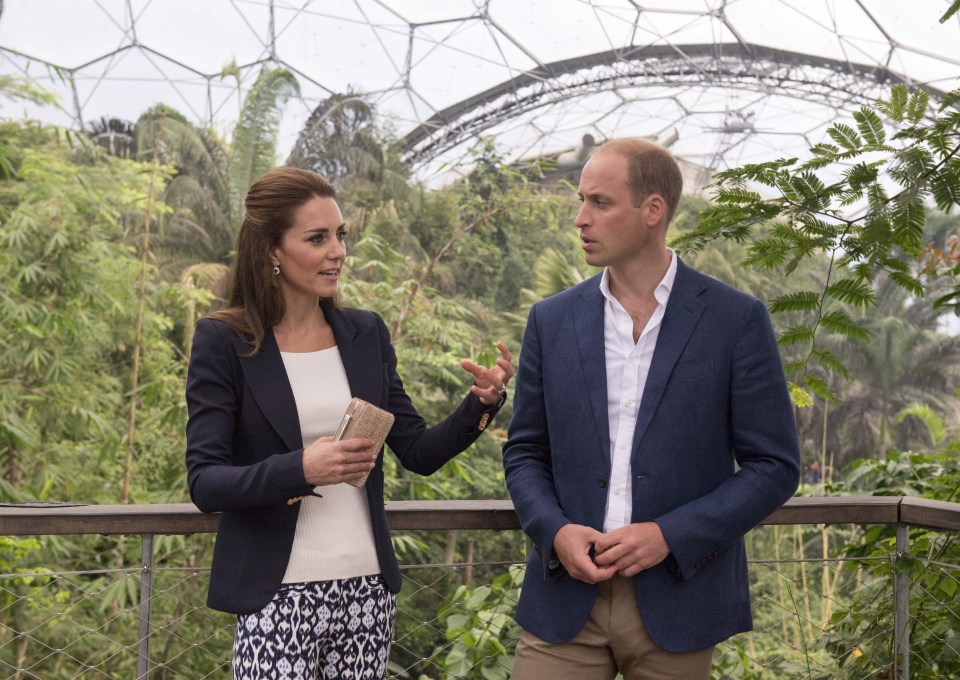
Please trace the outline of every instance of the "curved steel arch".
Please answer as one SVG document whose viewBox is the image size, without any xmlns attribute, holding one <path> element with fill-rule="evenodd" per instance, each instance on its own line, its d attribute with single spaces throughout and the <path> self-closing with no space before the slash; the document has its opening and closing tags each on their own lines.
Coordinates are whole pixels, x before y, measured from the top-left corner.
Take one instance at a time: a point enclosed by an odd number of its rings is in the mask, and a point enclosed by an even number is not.
<svg viewBox="0 0 960 680">
<path fill-rule="evenodd" d="M 893 83 L 916 85 L 914 81 L 885 67 L 832 59 L 756 45 L 736 43 L 707 44 L 650 46 L 607 51 L 551 63 L 520 75 L 442 110 L 404 136 L 402 142 L 403 158 L 412 165 L 422 164 L 499 123 L 560 101 L 600 92 L 656 86 L 732 87 L 815 101 L 834 108 L 872 103 Z M 945 94 L 935 88 L 927 88 L 933 101 Z"/>
</svg>

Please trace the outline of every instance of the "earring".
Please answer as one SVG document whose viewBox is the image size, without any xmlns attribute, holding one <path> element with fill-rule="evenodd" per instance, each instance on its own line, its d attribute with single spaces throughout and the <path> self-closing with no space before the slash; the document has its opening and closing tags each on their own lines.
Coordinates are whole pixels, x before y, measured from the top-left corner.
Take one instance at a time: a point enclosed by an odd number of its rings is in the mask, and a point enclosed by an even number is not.
<svg viewBox="0 0 960 680">
<path fill-rule="evenodd" d="M 279 266 L 274 266 L 272 269 L 272 271 L 275 276 L 280 274 L 280 270 Z"/>
</svg>

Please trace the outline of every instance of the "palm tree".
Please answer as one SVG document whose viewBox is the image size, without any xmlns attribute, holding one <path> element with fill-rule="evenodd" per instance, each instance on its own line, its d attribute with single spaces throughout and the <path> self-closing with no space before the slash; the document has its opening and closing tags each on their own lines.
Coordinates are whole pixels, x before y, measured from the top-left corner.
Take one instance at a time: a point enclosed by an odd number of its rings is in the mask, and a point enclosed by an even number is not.
<svg viewBox="0 0 960 680">
<path fill-rule="evenodd" d="M 370 220 L 370 212 L 391 201 L 413 202 L 417 195 L 408 183 L 409 170 L 401 160 L 397 146 L 386 140 L 375 124 L 375 110 L 367 101 L 351 92 L 333 94 L 316 107 L 307 121 L 287 160 L 288 165 L 314 170 L 342 188 L 344 197 L 344 210 L 358 213 L 350 220 L 361 232 Z"/>
<path fill-rule="evenodd" d="M 897 414 L 917 403 L 928 406 L 945 417 L 946 422 L 957 422 L 960 406 L 955 391 L 960 384 L 960 338 L 941 332 L 938 328 L 939 312 L 927 301 L 910 298 L 906 292 L 888 279 L 882 279 L 877 287 L 876 305 L 862 322 L 872 336 L 868 342 L 859 342 L 844 338 L 824 338 L 825 346 L 839 356 L 850 371 L 850 378 L 835 381 L 839 403 L 828 406 L 821 401 L 811 410 L 808 427 L 802 428 L 813 442 L 821 442 L 823 434 L 824 409 L 828 408 L 826 446 L 839 465 L 854 458 L 883 456 L 891 448 L 904 449 L 929 445 L 929 431 L 917 417 L 897 418 Z"/>
<path fill-rule="evenodd" d="M 300 90 L 294 75 L 286 69 L 264 67 L 244 101 L 239 119 L 233 130 L 231 141 L 228 148 L 208 129 L 196 127 L 174 110 L 163 105 L 152 108 L 140 117 L 137 124 L 138 151 L 141 157 L 148 157 L 154 148 L 159 150 L 162 160 L 178 169 L 164 193 L 164 201 L 171 211 L 162 221 L 159 246 L 168 251 L 167 264 L 177 275 L 192 263 L 203 262 L 225 263 L 229 258 L 242 215 L 242 199 L 253 180 L 276 166 L 276 136 L 283 104 Z"/>
</svg>

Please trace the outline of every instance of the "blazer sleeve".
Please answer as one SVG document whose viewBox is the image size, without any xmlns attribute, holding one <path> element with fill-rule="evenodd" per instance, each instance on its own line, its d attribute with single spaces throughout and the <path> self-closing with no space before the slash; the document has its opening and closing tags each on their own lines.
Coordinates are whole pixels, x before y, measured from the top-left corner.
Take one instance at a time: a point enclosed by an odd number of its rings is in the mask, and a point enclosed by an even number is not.
<svg viewBox="0 0 960 680">
<path fill-rule="evenodd" d="M 731 357 L 729 424 L 732 449 L 739 469 L 710 492 L 655 519 L 670 547 L 682 579 L 689 579 L 723 549 L 731 545 L 773 512 L 792 496 L 799 484 L 799 448 L 794 415 L 781 360 L 769 316 L 762 302 L 754 300 L 742 317 Z"/>
<path fill-rule="evenodd" d="M 243 405 L 244 382 L 239 360 L 232 342 L 232 331 L 223 323 L 204 318 L 198 323 L 194 338 L 186 385 L 186 395 L 188 411 L 186 460 L 187 476 L 191 498 L 202 512 L 248 509 L 286 503 L 288 498 L 310 494 L 313 488 L 305 481 L 302 463 L 302 450 L 270 454 L 252 449 L 255 445 L 245 436 Z"/>
<path fill-rule="evenodd" d="M 537 315 L 538 305 L 533 305 L 524 334 L 518 365 L 512 415 L 508 439 L 503 448 L 503 460 L 506 484 L 525 533 L 530 536 L 547 570 L 553 550 L 554 539 L 560 528 L 571 522 L 563 513 L 555 488 L 543 385 L 540 327 Z"/>
<path fill-rule="evenodd" d="M 388 329 L 380 316 L 375 314 L 380 338 L 381 350 L 388 383 L 388 404 L 386 408 L 395 415 L 395 421 L 386 441 L 404 468 L 422 475 L 431 475 L 478 439 L 503 404 L 486 405 L 470 392 L 451 414 L 439 424 L 429 427 L 417 411 L 405 390 L 397 369 L 397 356 L 391 343 Z"/>
</svg>

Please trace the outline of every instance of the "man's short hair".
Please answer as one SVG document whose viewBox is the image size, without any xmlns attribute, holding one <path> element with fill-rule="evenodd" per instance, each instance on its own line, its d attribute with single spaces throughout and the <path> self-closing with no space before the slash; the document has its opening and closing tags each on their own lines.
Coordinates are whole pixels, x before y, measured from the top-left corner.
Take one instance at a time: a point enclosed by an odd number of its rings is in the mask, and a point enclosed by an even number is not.
<svg viewBox="0 0 960 680">
<path fill-rule="evenodd" d="M 595 155 L 603 153 L 615 153 L 627 159 L 628 169 L 627 184 L 631 192 L 633 205 L 638 208 L 647 196 L 655 193 L 663 197 L 667 206 L 667 225 L 672 219 L 678 206 L 683 184 L 683 178 L 675 158 L 664 148 L 648 140 L 640 138 L 622 138 L 608 141 L 599 148 Z"/>
</svg>

